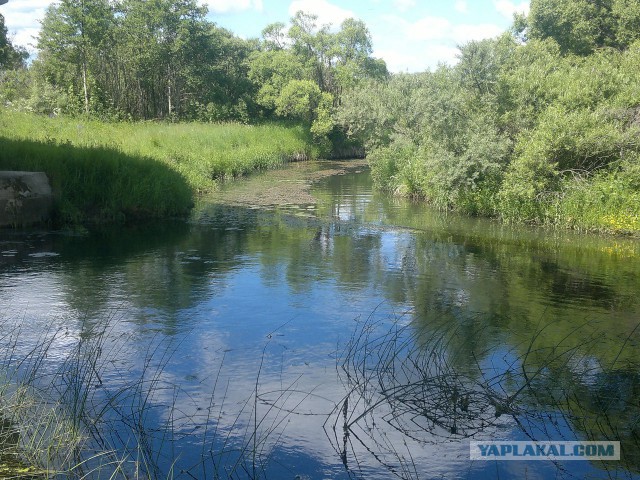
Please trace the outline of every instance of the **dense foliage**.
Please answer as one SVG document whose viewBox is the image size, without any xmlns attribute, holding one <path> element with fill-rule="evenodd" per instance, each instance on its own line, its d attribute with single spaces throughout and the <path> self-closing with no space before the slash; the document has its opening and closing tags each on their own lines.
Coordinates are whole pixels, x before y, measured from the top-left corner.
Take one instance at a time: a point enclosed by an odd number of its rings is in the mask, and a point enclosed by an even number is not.
<svg viewBox="0 0 640 480">
<path fill-rule="evenodd" d="M 395 75 L 389 80 L 355 88 L 344 96 L 337 118 L 350 135 L 361 140 L 367 147 L 374 178 L 379 186 L 402 194 L 420 196 L 439 207 L 474 214 L 498 216 L 506 220 L 561 225 L 580 229 L 613 232 L 640 232 L 640 40 L 640 7 L 632 1 L 532 0 L 530 17 L 517 17 L 512 31 L 494 39 L 470 42 L 460 48 L 458 65 L 416 75 Z"/>
<path fill-rule="evenodd" d="M 382 79 L 388 76 L 384 62 L 373 58 L 369 32 L 362 21 L 347 19 L 339 28 L 317 25 L 317 17 L 300 12 L 293 17 L 289 26 L 279 23 L 267 26 L 261 39 L 243 40 L 206 19 L 207 10 L 194 0 L 63 0 L 48 6 L 37 41 L 38 54 L 28 69 L 23 69 L 20 75 L 3 76 L 0 82 L 0 102 L 18 109 L 47 114 L 83 114 L 111 120 L 131 119 L 135 120 L 154 119 L 248 122 L 283 117 L 304 124 L 325 145 L 334 132 L 333 109 L 339 103 L 343 91 L 368 78 Z M 0 71 L 14 70 L 15 62 L 3 61 L 9 52 L 0 44 Z M 7 39 L 5 29 L 0 37 Z"/>
<path fill-rule="evenodd" d="M 193 0 L 63 0 L 49 7 L 38 39 L 38 57 L 26 67 L 25 55 L 7 40 L 5 24 L 0 25 L 0 100 L 5 106 L 37 113 L 81 115 L 105 119 L 151 119 L 255 122 L 284 119 L 303 126 L 323 153 L 367 151 L 377 185 L 399 194 L 423 197 L 439 208 L 524 222 L 553 224 L 609 232 L 640 232 L 640 10 L 636 0 L 532 0 L 529 16 L 516 16 L 511 30 L 496 38 L 462 44 L 457 64 L 418 74 L 389 74 L 383 61 L 373 58 L 370 34 L 363 22 L 349 18 L 337 28 L 317 24 L 317 18 L 299 11 L 288 25 L 277 23 L 266 26 L 261 39 L 243 40 L 206 19 L 206 9 Z"/>
<path fill-rule="evenodd" d="M 26 59 L 27 55 L 26 50 L 14 46 L 8 37 L 8 32 L 5 23 L 4 17 L 0 13 L 0 71 L 21 67 Z"/>
</svg>

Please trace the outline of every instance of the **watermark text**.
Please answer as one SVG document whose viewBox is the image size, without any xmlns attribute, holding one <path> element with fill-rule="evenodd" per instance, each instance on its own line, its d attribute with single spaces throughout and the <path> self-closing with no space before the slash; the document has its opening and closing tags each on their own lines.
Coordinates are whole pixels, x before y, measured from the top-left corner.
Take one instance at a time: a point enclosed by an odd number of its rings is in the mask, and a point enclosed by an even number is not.
<svg viewBox="0 0 640 480">
<path fill-rule="evenodd" d="M 553 441 L 530 442 L 526 441 L 491 441 L 487 442 L 474 441 L 470 442 L 470 460 L 560 460 L 564 461 L 571 460 L 620 460 L 620 442 L 598 441 L 561 441 L 557 442 Z"/>
</svg>

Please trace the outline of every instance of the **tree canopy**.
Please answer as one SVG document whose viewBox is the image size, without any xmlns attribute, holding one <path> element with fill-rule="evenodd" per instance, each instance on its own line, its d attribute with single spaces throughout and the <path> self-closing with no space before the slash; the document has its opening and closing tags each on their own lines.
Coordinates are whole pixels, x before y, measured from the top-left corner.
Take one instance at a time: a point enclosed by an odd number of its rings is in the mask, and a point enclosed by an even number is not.
<svg viewBox="0 0 640 480">
<path fill-rule="evenodd" d="M 210 121 L 264 119 L 272 117 L 282 117 L 304 122 L 322 136 L 333 129 L 333 108 L 338 105 L 343 91 L 369 78 L 383 79 L 388 75 L 384 62 L 373 58 L 370 34 L 362 21 L 347 19 L 337 30 L 328 25 L 318 26 L 316 17 L 298 11 L 289 24 L 277 23 L 266 27 L 261 39 L 244 40 L 207 20 L 207 9 L 194 0 L 62 0 L 48 6 L 37 41 L 38 53 L 30 68 L 30 98 L 24 100 L 28 108 L 42 112 L 82 113 L 112 118 L 155 119 L 188 119 Z M 6 38 L 6 29 L 2 21 L 0 32 L 0 65 L 12 69 L 21 57 Z"/>
<path fill-rule="evenodd" d="M 635 0 L 532 0 L 528 22 L 530 39 L 538 39 L 553 38 L 560 46 L 562 53 L 572 53 L 580 55 L 587 55 L 602 47 L 627 48 L 640 37 L 640 4 Z"/>
<path fill-rule="evenodd" d="M 8 31 L 5 24 L 4 16 L 0 13 L 0 71 L 10 69 L 22 67 L 27 57 L 27 53 L 24 49 L 15 47 L 8 36 Z"/>
</svg>

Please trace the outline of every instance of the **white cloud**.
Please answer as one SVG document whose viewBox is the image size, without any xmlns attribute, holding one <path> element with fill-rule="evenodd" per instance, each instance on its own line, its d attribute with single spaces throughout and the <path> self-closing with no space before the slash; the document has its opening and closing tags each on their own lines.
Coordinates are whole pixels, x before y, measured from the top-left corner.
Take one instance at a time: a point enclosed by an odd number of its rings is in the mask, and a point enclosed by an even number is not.
<svg viewBox="0 0 640 480">
<path fill-rule="evenodd" d="M 9 30 L 14 29 L 20 29 L 33 27 L 38 25 L 38 20 L 43 18 L 45 13 L 45 9 L 39 9 L 31 12 L 26 12 L 18 10 L 2 12 L 5 17 L 5 22 Z"/>
<path fill-rule="evenodd" d="M 32 11 L 35 9 L 46 9 L 50 4 L 59 2 L 52 0 L 9 0 L 9 2 L 2 7 L 4 12 L 8 10 L 15 11 Z"/>
<path fill-rule="evenodd" d="M 528 14 L 530 9 L 530 2 L 526 0 L 516 4 L 512 1 L 508 0 L 494 0 L 494 5 L 496 9 L 500 14 L 509 19 L 513 17 L 514 13 L 521 13 Z"/>
<path fill-rule="evenodd" d="M 398 16 L 387 16 L 386 20 L 396 26 L 398 31 L 412 41 L 447 41 L 457 44 L 464 43 L 473 40 L 478 40 L 495 37 L 504 31 L 504 27 L 494 24 L 454 24 L 443 17 L 424 17 L 413 22 L 409 22 Z"/>
<path fill-rule="evenodd" d="M 408 22 L 406 31 L 408 37 L 414 40 L 429 40 L 446 38 L 452 30 L 452 24 L 447 19 L 440 17 L 424 17 L 412 23 Z"/>
<path fill-rule="evenodd" d="M 452 65 L 458 62 L 457 56 L 460 50 L 453 46 L 436 43 L 429 43 L 425 44 L 413 45 L 411 47 L 403 49 L 396 48 L 382 49 L 374 51 L 374 56 L 385 60 L 388 69 L 393 72 L 407 72 L 412 73 L 425 71 L 434 67 L 441 63 Z"/>
<path fill-rule="evenodd" d="M 457 0 L 454 5 L 455 10 L 460 13 L 464 14 L 468 14 L 469 13 L 468 4 L 466 0 Z"/>
<path fill-rule="evenodd" d="M 9 2 L 1 7 L 0 12 L 5 18 L 5 23 L 10 37 L 14 45 L 25 47 L 30 53 L 34 53 L 35 49 L 34 44 L 35 42 L 34 37 L 38 35 L 40 28 L 40 22 L 44 17 L 47 7 L 52 4 L 57 2 L 50 0 L 9 0 Z"/>
<path fill-rule="evenodd" d="M 14 45 L 25 47 L 30 54 L 34 53 L 36 49 L 37 38 L 40 31 L 39 27 L 30 27 L 18 30 L 15 35 L 12 34 L 10 35 L 11 41 Z"/>
<path fill-rule="evenodd" d="M 325 0 L 295 0 L 291 2 L 288 12 L 290 16 L 294 16 L 298 11 L 302 11 L 306 13 L 314 14 L 318 16 L 318 24 L 320 25 L 331 24 L 335 26 L 339 25 L 345 20 L 349 18 L 355 18 L 358 16 L 351 11 L 342 8 L 332 4 Z"/>
<path fill-rule="evenodd" d="M 387 15 L 381 17 L 379 22 L 375 22 L 371 31 L 375 48 L 374 55 L 384 59 L 390 71 L 395 72 L 417 72 L 433 69 L 440 63 L 454 65 L 458 62 L 459 46 L 473 40 L 479 40 L 496 37 L 504 31 L 504 27 L 498 24 L 488 23 L 473 24 L 469 23 L 455 23 L 447 18 L 436 16 L 427 16 L 410 21 L 399 15 Z"/>
<path fill-rule="evenodd" d="M 399 11 L 404 12 L 412 8 L 416 5 L 416 0 L 394 0 L 394 5 Z"/>
<path fill-rule="evenodd" d="M 205 0 L 203 3 L 207 5 L 210 12 L 217 13 L 224 13 L 237 12 L 250 10 L 263 11 L 263 0 Z"/>
<path fill-rule="evenodd" d="M 463 24 L 454 27 L 452 37 L 459 45 L 474 40 L 479 40 L 496 37 L 504 31 L 504 28 L 494 24 L 467 25 Z"/>
</svg>

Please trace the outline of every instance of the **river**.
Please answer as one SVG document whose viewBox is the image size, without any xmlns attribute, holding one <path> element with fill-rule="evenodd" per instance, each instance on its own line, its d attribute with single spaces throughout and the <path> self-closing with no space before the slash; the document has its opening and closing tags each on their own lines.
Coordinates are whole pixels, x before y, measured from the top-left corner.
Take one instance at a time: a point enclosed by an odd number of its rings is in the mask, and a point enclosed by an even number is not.
<svg viewBox="0 0 640 480">
<path fill-rule="evenodd" d="M 301 204 L 257 202 L 237 194 L 234 201 L 215 196 L 199 203 L 191 220 L 87 232 L 1 232 L 0 237 L 0 337 L 4 343 L 3 363 L 24 375 L 26 366 L 18 360 L 46 352 L 38 381 L 68 396 L 70 384 L 81 393 L 90 422 L 79 423 L 86 436 L 83 455 L 111 450 L 115 453 L 85 460 L 85 472 L 118 459 L 123 473 L 142 469 L 148 476 L 162 478 L 391 478 L 640 478 L 640 242 L 627 238 L 601 237 L 506 225 L 491 220 L 464 218 L 432 211 L 424 205 L 374 192 L 367 169 L 306 163 L 306 173 L 331 168 L 334 175 L 319 175 Z M 622 461 L 469 461 L 469 441 L 605 440 L 622 442 Z M 304 182 L 295 165 L 278 173 L 268 172 L 226 188 L 240 193 L 278 186 L 284 192 Z M 80 388 L 72 378 L 87 379 Z"/>
</svg>

